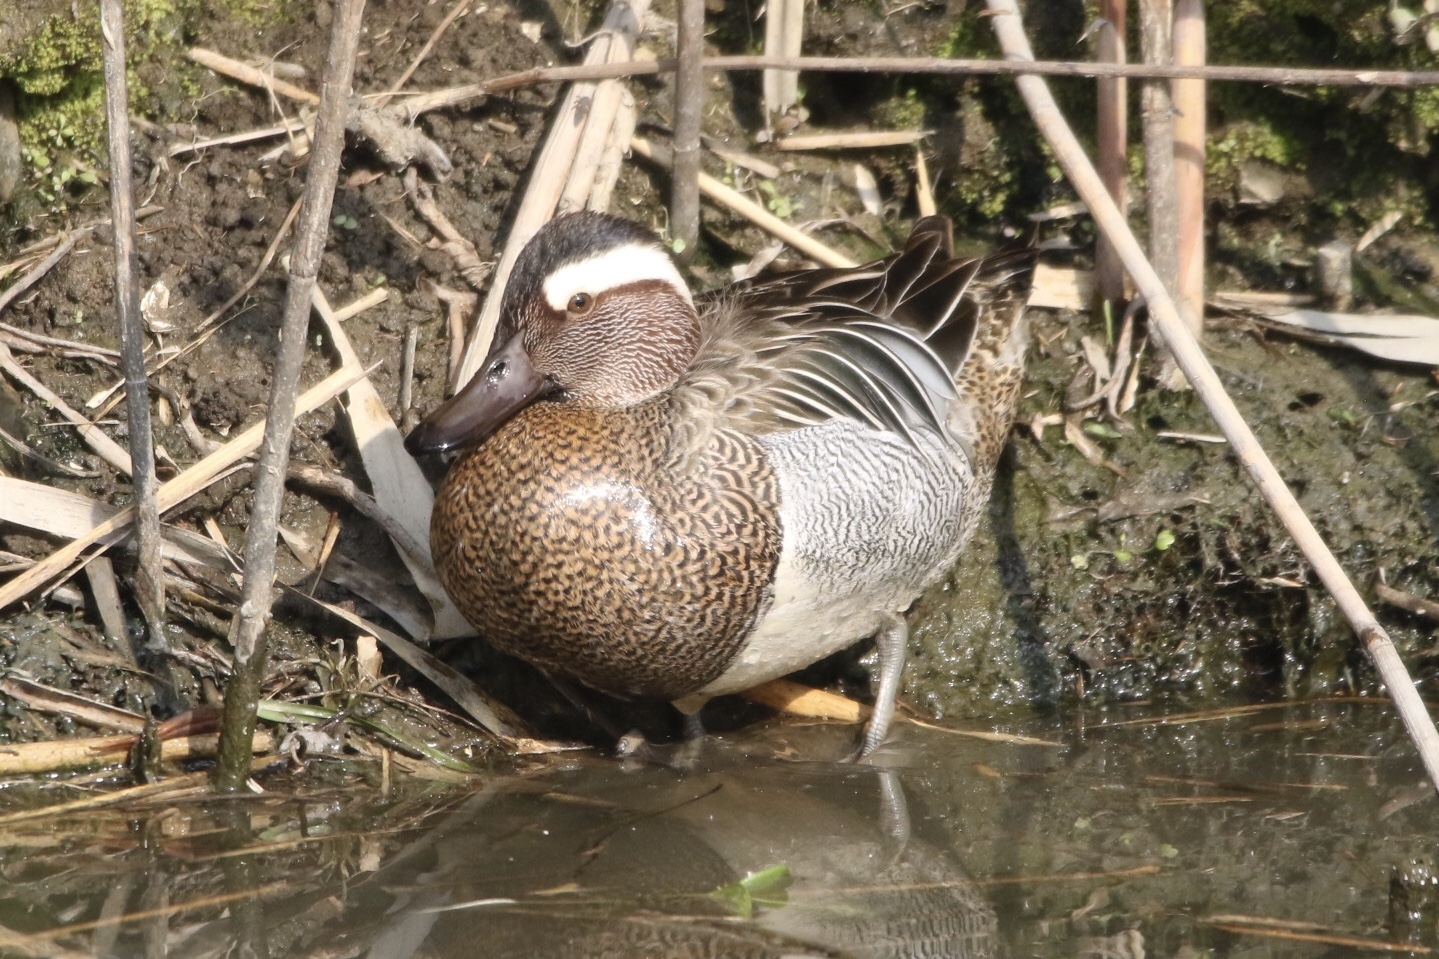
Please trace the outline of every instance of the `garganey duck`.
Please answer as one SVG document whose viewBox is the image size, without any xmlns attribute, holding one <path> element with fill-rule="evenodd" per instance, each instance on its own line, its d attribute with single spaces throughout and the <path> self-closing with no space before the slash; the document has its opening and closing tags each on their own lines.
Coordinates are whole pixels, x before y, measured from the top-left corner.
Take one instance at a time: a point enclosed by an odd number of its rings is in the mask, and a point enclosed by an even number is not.
<svg viewBox="0 0 1439 959">
<path fill-rule="evenodd" d="M 520 254 L 505 291 L 499 331 L 479 373 L 406 438 L 411 453 L 461 450 L 437 494 L 431 529 L 433 555 L 441 580 L 463 614 L 496 648 L 620 698 L 671 700 L 690 718 L 707 701 L 787 674 L 874 635 L 881 663 L 875 706 L 857 755 L 866 756 L 884 741 L 894 710 L 909 632 L 901 613 L 952 567 L 983 512 L 1019 390 L 1024 350 L 1022 280 L 1033 259 L 1028 252 L 955 259 L 948 220 L 921 219 L 902 251 L 862 267 L 794 272 L 694 297 L 656 236 L 635 222 L 588 211 L 558 217 L 540 230 Z"/>
</svg>

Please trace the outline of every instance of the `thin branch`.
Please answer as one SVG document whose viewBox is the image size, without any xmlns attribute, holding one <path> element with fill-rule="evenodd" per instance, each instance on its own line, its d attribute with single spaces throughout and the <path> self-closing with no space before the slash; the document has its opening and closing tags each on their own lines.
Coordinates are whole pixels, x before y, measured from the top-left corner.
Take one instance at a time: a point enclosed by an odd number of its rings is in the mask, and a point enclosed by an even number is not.
<svg viewBox="0 0 1439 959">
<path fill-rule="evenodd" d="M 820 57 L 722 56 L 704 59 L 704 69 L 718 71 L 781 69 L 817 72 L 949 75 L 1040 75 L 1088 78 L 1112 77 L 1250 82 L 1286 86 L 1340 86 L 1418 88 L 1439 85 L 1439 71 L 1400 71 L 1367 69 L 1301 68 L 1220 65 L 1181 67 L 1170 64 L 1114 64 L 1062 61 L 1035 61 L 1021 62 L 972 59 L 881 57 L 830 58 Z M 476 83 L 405 97 L 399 107 L 411 118 L 433 110 L 462 105 L 489 96 L 543 83 L 645 76 L 675 71 L 675 59 L 536 68 Z"/>
<path fill-rule="evenodd" d="M 673 165 L 671 171 L 671 194 L 669 232 L 675 253 L 685 263 L 694 256 L 699 231 L 699 187 L 701 120 L 703 114 L 705 83 L 702 64 L 704 48 L 704 0 L 679 0 L 677 59 L 679 64 L 674 83 Z"/>
<path fill-rule="evenodd" d="M 1394 646 L 1272 464 L 1179 315 L 1175 303 L 1151 265 L 1060 112 L 1044 81 L 1037 76 L 1021 76 L 1015 81 L 1036 124 L 1100 229 L 1110 237 L 1150 309 L 1151 322 L 1159 326 L 1177 363 L 1211 413 L 1238 458 L 1296 542 L 1368 651 L 1433 782 L 1439 789 L 1439 734 Z M 992 25 L 1007 56 L 1017 60 L 1029 60 L 1033 55 L 1013 0 L 988 0 Z"/>
<path fill-rule="evenodd" d="M 353 70 L 357 53 L 364 0 L 341 0 L 336 6 L 303 205 L 298 219 L 279 345 L 273 371 L 268 417 L 258 466 L 245 547 L 245 575 L 242 602 L 230 630 L 234 669 L 226 688 L 220 756 L 214 779 L 217 789 L 239 791 L 248 775 L 260 687 L 268 652 L 265 630 L 273 601 L 276 537 L 291 438 L 295 420 L 295 401 L 305 352 L 306 332 L 340 164 Z"/>
<path fill-rule="evenodd" d="M 432 32 L 421 49 L 387 93 L 375 100 L 375 106 L 384 106 L 392 98 L 400 93 L 418 68 L 431 53 L 440 38 L 459 17 L 467 11 L 472 0 L 459 0 Z"/>
<path fill-rule="evenodd" d="M 148 627 L 149 647 L 158 653 L 169 648 L 165 619 L 164 583 L 161 565 L 161 531 L 156 496 L 157 485 L 144 348 L 145 334 L 140 310 L 135 242 L 136 224 L 133 191 L 122 5 L 121 0 L 101 0 L 100 9 L 109 151 L 110 189 L 115 261 L 115 305 L 120 327 L 123 366 L 126 388 L 132 484 L 136 500 L 138 561 L 135 577 L 136 598 Z"/>
</svg>

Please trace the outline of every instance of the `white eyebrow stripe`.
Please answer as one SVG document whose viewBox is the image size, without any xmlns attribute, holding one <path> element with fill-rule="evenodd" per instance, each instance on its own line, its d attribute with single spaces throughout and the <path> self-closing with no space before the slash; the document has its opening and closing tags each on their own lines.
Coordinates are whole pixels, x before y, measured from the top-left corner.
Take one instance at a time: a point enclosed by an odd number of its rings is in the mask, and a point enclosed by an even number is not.
<svg viewBox="0 0 1439 959">
<path fill-rule="evenodd" d="M 670 258 L 664 251 L 648 245 L 628 244 L 607 251 L 595 257 L 559 268 L 544 280 L 543 293 L 548 304 L 554 310 L 563 312 L 572 298 L 579 293 L 596 294 L 636 282 L 657 281 L 669 284 L 693 307 L 693 301 L 688 287 Z"/>
</svg>

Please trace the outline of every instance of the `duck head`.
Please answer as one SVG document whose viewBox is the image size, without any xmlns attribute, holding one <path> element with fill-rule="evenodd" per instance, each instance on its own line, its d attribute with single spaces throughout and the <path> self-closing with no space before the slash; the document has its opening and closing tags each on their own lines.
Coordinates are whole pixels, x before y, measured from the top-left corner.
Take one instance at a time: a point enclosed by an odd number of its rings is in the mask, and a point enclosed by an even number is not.
<svg viewBox="0 0 1439 959">
<path fill-rule="evenodd" d="M 405 440 L 411 454 L 440 452 L 481 442 L 522 409 L 537 401 L 572 403 L 582 406 L 621 409 L 654 397 L 674 386 L 699 349 L 700 329 L 691 294 L 668 253 L 653 232 L 629 220 L 593 211 L 560 215 L 543 227 L 524 247 L 508 280 L 494 342 L 478 373 L 454 396 L 431 413 Z"/>
</svg>

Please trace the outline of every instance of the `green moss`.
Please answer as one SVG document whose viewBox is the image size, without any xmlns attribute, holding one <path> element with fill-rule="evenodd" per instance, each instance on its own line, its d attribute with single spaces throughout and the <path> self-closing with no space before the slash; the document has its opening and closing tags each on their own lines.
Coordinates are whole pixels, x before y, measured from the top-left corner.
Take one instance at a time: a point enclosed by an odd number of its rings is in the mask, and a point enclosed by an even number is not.
<svg viewBox="0 0 1439 959">
<path fill-rule="evenodd" d="M 82 0 L 73 12 L 68 8 L 44 21 L 22 44 L 9 64 L 0 63 L 0 75 L 13 78 L 19 90 L 17 109 L 23 154 L 27 162 L 30 184 L 44 203 L 64 203 L 67 193 L 95 180 L 94 172 L 105 164 L 105 111 L 98 6 L 93 0 Z M 294 3 L 275 4 L 264 0 L 222 0 L 218 7 L 195 0 L 131 0 L 125 4 L 127 83 L 132 112 L 146 112 L 151 93 L 144 79 L 147 65 L 163 58 L 178 58 L 187 44 L 188 25 L 203 18 L 232 17 L 257 28 L 287 18 Z M 199 96 L 198 68 L 186 66 L 170 74 L 170 81 L 191 94 Z"/>
<path fill-rule="evenodd" d="M 1252 160 L 1262 160 L 1288 169 L 1303 170 L 1304 164 L 1302 148 L 1283 131 L 1266 121 L 1261 120 L 1249 121 L 1245 120 L 1227 125 L 1208 139 L 1206 157 L 1206 174 L 1221 186 L 1232 185 L 1244 164 Z"/>
</svg>

